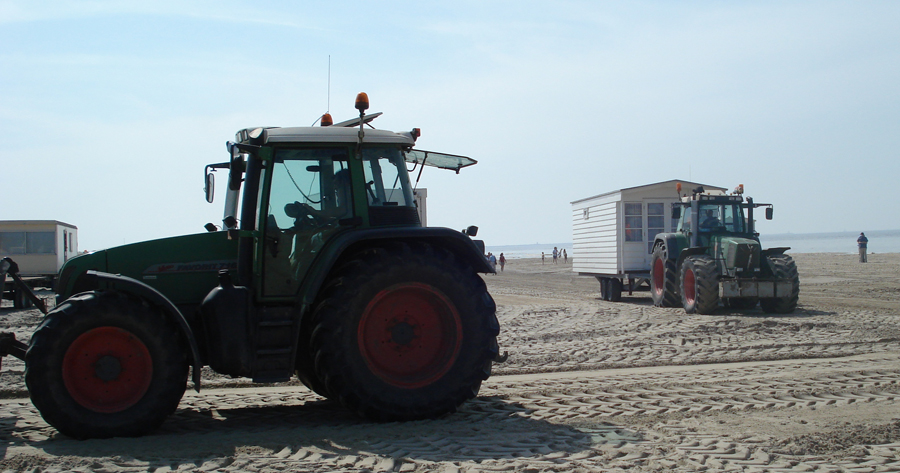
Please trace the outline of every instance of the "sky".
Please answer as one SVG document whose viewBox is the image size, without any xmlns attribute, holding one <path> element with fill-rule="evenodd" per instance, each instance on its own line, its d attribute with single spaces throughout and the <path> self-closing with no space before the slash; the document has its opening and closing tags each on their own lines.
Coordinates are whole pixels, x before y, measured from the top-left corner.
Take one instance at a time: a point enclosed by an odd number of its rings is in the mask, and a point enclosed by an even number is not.
<svg viewBox="0 0 900 473">
<path fill-rule="evenodd" d="M 77 225 L 81 249 L 93 250 L 161 237 L 201 232 L 206 222 L 221 223 L 223 198 L 210 205 L 203 199 L 203 165 L 227 160 L 225 144 L 241 128 L 260 126 L 310 126 L 327 110 L 339 121 L 355 117 L 355 94 L 367 91 L 377 128 L 399 131 L 422 128 L 417 148 L 473 157 L 479 163 L 458 173 L 427 168 L 418 186 L 428 188 L 428 224 L 459 229 L 476 224 L 488 246 L 572 242 L 572 201 L 623 188 L 680 178 L 730 189 L 742 183 L 749 197 L 775 205 L 775 218 L 757 226 L 762 233 L 804 233 L 900 229 L 900 200 L 893 196 L 900 163 L 900 1 L 613 2 L 579 1 L 332 2 L 158 1 L 0 1 L 0 127 L 6 136 L 0 148 L 0 220 L 50 219 Z"/>
</svg>

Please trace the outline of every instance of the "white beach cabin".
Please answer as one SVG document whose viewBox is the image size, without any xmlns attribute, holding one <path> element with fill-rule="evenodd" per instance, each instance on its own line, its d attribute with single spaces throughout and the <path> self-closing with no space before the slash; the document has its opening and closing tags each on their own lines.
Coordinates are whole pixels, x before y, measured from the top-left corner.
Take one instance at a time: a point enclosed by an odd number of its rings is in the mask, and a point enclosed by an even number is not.
<svg viewBox="0 0 900 473">
<path fill-rule="evenodd" d="M 682 194 L 690 195 L 691 190 L 701 186 L 711 194 L 727 193 L 725 188 L 681 180 L 671 180 L 651 184 L 617 190 L 572 202 L 573 240 L 573 270 L 581 275 L 595 276 L 603 284 L 602 278 L 612 278 L 620 280 L 626 288 L 630 281 L 634 287 L 649 279 L 652 246 L 657 233 L 673 232 L 678 221 L 672 219 L 672 203 L 679 201 L 676 185 L 681 182 Z"/>
</svg>

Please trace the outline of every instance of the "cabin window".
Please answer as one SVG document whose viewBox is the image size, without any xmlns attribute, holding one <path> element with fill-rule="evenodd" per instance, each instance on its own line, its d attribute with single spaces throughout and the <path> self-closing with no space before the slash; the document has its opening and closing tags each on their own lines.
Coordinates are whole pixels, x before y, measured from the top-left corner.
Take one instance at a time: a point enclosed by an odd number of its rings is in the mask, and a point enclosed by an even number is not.
<svg viewBox="0 0 900 473">
<path fill-rule="evenodd" d="M 0 255 L 47 254 L 56 254 L 56 233 L 52 232 L 4 232 L 0 233 Z"/>
<path fill-rule="evenodd" d="M 624 205 L 625 241 L 643 241 L 643 226 L 642 203 L 625 203 Z"/>
<path fill-rule="evenodd" d="M 56 254 L 56 236 L 55 232 L 26 232 L 26 253 L 31 254 Z"/>
<path fill-rule="evenodd" d="M 6 256 L 7 255 L 12 255 L 25 254 L 25 232 L 0 232 L 0 255 Z"/>
</svg>

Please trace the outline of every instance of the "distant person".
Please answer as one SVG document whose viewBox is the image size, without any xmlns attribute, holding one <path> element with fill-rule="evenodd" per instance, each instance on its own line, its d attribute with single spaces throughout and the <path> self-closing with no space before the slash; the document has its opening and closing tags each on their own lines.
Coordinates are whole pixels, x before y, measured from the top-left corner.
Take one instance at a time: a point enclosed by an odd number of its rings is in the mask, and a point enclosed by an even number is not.
<svg viewBox="0 0 900 473">
<path fill-rule="evenodd" d="M 857 240 L 858 247 L 859 251 L 859 263 L 867 263 L 867 244 L 868 240 L 862 231 Z"/>
<path fill-rule="evenodd" d="M 564 263 L 566 263 L 568 262 L 567 253 L 565 249 L 563 249 L 562 252 L 564 260 Z"/>
<path fill-rule="evenodd" d="M 553 263 L 556 264 L 558 260 L 558 252 L 557 247 L 554 247 L 552 254 Z"/>
<path fill-rule="evenodd" d="M 499 258 L 499 262 L 501 269 L 501 273 L 502 271 L 503 273 L 506 262 L 506 259 L 503 253 L 501 253 Z"/>
<path fill-rule="evenodd" d="M 542 256 L 541 257 L 542 261 L 542 265 L 544 264 L 545 260 L 545 254 L 546 253 L 542 252 Z"/>
<path fill-rule="evenodd" d="M 496 273 L 496 267 L 497 261 L 496 256 L 494 256 L 490 251 L 488 254 L 488 260 L 493 271 L 495 275 Z"/>
</svg>

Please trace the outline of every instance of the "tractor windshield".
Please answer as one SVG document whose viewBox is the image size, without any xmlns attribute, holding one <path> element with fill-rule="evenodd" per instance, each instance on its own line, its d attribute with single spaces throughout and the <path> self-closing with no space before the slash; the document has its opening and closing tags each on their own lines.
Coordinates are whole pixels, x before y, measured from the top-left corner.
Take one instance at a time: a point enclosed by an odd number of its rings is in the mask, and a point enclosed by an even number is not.
<svg viewBox="0 0 900 473">
<path fill-rule="evenodd" d="M 700 204 L 698 214 L 699 222 L 699 228 L 701 232 L 712 232 L 745 233 L 747 232 L 745 219 L 742 207 L 738 204 L 729 203 L 727 204 Z"/>
</svg>

